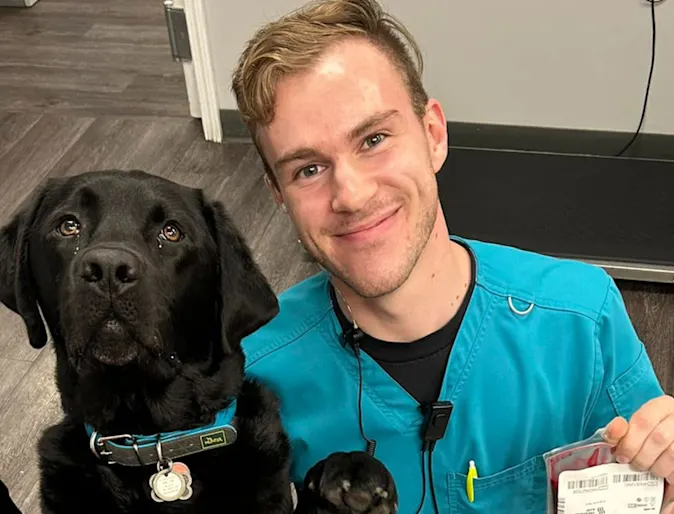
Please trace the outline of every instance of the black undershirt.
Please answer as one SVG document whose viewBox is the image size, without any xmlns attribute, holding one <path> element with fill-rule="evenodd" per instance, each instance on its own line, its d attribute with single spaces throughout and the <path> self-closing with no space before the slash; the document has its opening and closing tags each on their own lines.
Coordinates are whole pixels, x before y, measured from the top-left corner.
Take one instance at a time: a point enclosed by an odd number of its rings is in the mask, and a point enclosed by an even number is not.
<svg viewBox="0 0 674 514">
<path fill-rule="evenodd" d="M 377 339 L 365 333 L 360 340 L 360 348 L 373 359 L 414 398 L 422 405 L 436 401 L 442 385 L 450 352 L 467 308 L 475 284 L 475 261 L 471 251 L 471 281 L 462 303 L 455 316 L 442 328 L 420 339 L 410 343 L 389 342 Z M 331 285 L 330 292 L 335 312 L 343 330 L 350 329 L 351 325 L 338 305 L 334 289 Z"/>
</svg>

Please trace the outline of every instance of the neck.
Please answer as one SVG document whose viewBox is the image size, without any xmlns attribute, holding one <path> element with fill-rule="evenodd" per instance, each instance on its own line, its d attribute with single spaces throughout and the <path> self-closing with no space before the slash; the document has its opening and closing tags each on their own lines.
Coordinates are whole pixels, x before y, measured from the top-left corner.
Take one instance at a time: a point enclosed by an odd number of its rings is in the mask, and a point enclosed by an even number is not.
<svg viewBox="0 0 674 514">
<path fill-rule="evenodd" d="M 409 342 L 417 340 L 442 328 L 457 312 L 467 293 L 471 278 L 471 261 L 467 250 L 459 244 L 451 241 L 443 213 L 439 207 L 435 225 L 431 235 L 410 276 L 400 287 L 388 294 L 377 298 L 363 298 L 337 279 L 333 277 L 334 285 L 341 294 L 337 295 L 342 310 L 349 319 L 353 318 L 362 330 L 375 338 L 392 342 Z"/>
<path fill-rule="evenodd" d="M 227 407 L 240 390 L 241 380 L 236 379 L 242 375 L 243 356 L 223 359 L 218 366 L 211 364 L 188 364 L 155 360 L 121 369 L 109 369 L 83 374 L 64 364 L 66 359 L 59 359 L 59 383 L 64 411 L 76 423 L 88 423 L 103 435 L 110 435 L 126 433 L 144 435 L 196 428 L 212 422 L 217 412 Z"/>
</svg>

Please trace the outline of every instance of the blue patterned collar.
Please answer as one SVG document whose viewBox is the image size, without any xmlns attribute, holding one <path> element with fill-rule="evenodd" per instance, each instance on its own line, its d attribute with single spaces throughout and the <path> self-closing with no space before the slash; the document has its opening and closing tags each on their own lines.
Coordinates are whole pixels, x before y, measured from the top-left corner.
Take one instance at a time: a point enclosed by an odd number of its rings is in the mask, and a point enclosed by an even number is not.
<svg viewBox="0 0 674 514">
<path fill-rule="evenodd" d="M 142 435 L 124 434 L 109 436 L 102 436 L 89 424 L 84 425 L 89 438 L 91 450 L 96 457 L 106 460 L 108 464 L 117 464 L 127 466 L 138 466 L 153 465 L 208 450 L 219 448 L 233 444 L 237 440 L 236 415 L 237 402 L 235 398 L 230 405 L 217 413 L 213 422 L 207 425 L 193 429 L 159 433 L 151 435 Z"/>
</svg>

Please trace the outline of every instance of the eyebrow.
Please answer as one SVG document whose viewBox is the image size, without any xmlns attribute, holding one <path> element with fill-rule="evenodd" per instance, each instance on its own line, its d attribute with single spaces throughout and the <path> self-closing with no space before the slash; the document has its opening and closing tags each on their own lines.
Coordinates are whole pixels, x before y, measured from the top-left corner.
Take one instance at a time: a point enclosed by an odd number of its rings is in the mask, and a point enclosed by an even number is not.
<svg viewBox="0 0 674 514">
<path fill-rule="evenodd" d="M 349 131 L 348 136 L 349 140 L 357 139 L 363 136 L 374 127 L 390 118 L 399 114 L 398 110 L 392 109 L 380 113 L 376 113 L 365 119 L 355 127 Z M 278 170 L 287 164 L 293 161 L 314 158 L 320 155 L 318 151 L 312 148 L 307 147 L 303 147 L 294 150 L 278 159 L 275 163 L 274 168 Z"/>
<path fill-rule="evenodd" d="M 399 113 L 395 108 L 381 113 L 376 113 L 367 118 L 350 131 L 348 136 L 349 140 L 353 140 L 363 136 L 375 126 L 385 121 L 394 116 L 398 115 Z"/>
<path fill-rule="evenodd" d="M 274 168 L 278 170 L 287 164 L 293 161 L 298 160 L 308 159 L 319 155 L 317 151 L 311 148 L 305 147 L 307 148 L 299 148 L 285 155 L 276 161 Z"/>
</svg>

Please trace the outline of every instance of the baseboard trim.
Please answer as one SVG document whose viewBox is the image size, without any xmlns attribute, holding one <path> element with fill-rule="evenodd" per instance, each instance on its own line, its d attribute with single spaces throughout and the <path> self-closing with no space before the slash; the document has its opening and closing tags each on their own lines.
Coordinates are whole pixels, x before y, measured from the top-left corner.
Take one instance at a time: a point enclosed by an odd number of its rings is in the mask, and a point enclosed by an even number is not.
<svg viewBox="0 0 674 514">
<path fill-rule="evenodd" d="M 585 262 L 604 268 L 614 279 L 619 280 L 668 284 L 674 284 L 674 266 L 662 265 L 637 264 L 628 262 L 608 261 L 597 259 L 584 258 Z"/>
<path fill-rule="evenodd" d="M 0 0 L 0 7 L 31 7 L 36 4 L 39 0 Z"/>
<path fill-rule="evenodd" d="M 469 148 L 489 150 L 510 150 L 522 152 L 533 152 L 559 154 L 580 155 L 615 158 L 633 136 L 633 133 L 625 132 L 519 126 L 479 124 L 475 123 L 448 122 L 450 148 Z M 630 147 L 620 158 L 633 158 L 674 161 L 674 135 L 641 133 Z"/>
<path fill-rule="evenodd" d="M 523 152 L 534 152 L 558 154 L 585 155 L 600 157 L 615 157 L 630 140 L 634 134 L 627 132 L 603 131 L 522 126 L 470 123 L 449 121 L 448 126 L 450 148 L 467 148 L 487 150 L 509 150 Z M 674 161 L 674 135 L 641 133 L 630 148 L 621 158 L 631 158 Z M 220 111 L 224 138 L 232 140 L 250 139 L 248 132 L 237 110 L 228 109 Z"/>
</svg>

